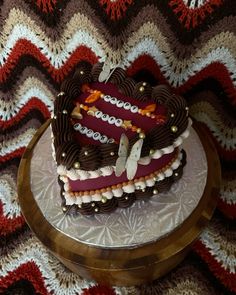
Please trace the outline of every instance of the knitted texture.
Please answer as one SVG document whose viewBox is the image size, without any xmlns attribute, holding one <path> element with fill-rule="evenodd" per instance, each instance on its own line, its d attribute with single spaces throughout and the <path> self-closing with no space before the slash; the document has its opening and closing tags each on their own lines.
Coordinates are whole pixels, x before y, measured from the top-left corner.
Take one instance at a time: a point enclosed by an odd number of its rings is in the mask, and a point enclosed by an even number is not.
<svg viewBox="0 0 236 295">
<path fill-rule="evenodd" d="M 236 58 L 236 9 L 235 0 L 112 0 L 1 0 L 0 22 L 0 174 L 0 253 L 1 257 L 0 280 L 0 293 L 13 294 L 80 294 L 228 294 L 235 292 L 236 252 L 235 226 L 231 220 L 236 219 Z M 28 230 L 17 203 L 16 182 L 17 171 L 21 156 L 36 130 L 51 114 L 55 95 L 59 90 L 61 82 L 70 74 L 81 60 L 86 60 L 92 64 L 108 59 L 113 66 L 118 65 L 124 68 L 128 75 L 138 80 L 147 79 L 151 84 L 162 83 L 170 85 L 173 91 L 184 96 L 189 103 L 191 116 L 204 124 L 217 149 L 222 164 L 222 181 L 217 211 L 214 217 L 197 242 L 188 258 L 168 275 L 150 284 L 137 287 L 123 288 L 112 288 L 87 281 L 68 271 L 44 248 Z"/>
</svg>

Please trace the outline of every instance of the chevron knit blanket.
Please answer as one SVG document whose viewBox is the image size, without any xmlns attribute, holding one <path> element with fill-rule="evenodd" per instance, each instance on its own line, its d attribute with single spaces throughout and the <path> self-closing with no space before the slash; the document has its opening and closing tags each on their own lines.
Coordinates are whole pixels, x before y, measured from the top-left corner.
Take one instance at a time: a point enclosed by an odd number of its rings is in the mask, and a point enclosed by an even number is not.
<svg viewBox="0 0 236 295">
<path fill-rule="evenodd" d="M 0 0 L 0 180 L 0 294 L 128 294 L 233 294 L 236 290 L 236 227 L 234 221 L 236 217 L 236 51 L 236 0 Z M 61 83 L 74 69 L 82 59 L 94 64 L 106 57 L 125 68 L 129 76 L 138 76 L 141 71 L 145 72 L 148 78 L 159 83 L 169 84 L 176 93 L 180 93 L 189 101 L 191 116 L 204 124 L 218 151 L 222 169 L 222 183 L 217 208 L 213 218 L 196 243 L 187 258 L 176 268 L 164 277 L 146 285 L 129 287 L 107 287 L 86 280 L 68 271 L 58 260 L 54 258 L 29 230 L 22 215 L 17 201 L 16 182 L 17 171 L 21 157 L 27 145 L 37 129 L 50 115 L 53 105 L 53 101 Z"/>
</svg>

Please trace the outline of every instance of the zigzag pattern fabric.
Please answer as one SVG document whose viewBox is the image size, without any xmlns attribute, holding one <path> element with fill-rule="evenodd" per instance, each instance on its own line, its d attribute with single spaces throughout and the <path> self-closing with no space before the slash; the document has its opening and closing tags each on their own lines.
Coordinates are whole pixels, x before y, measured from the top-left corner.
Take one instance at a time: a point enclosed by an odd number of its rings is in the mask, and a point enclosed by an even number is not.
<svg viewBox="0 0 236 295">
<path fill-rule="evenodd" d="M 236 231 L 234 221 L 236 217 L 236 5 L 235 0 L 165 0 L 161 1 L 147 0 L 16 0 L 1 0 L 0 35 L 0 250 L 1 256 L 0 279 L 0 293 L 11 294 L 67 294 L 181 294 L 233 294 L 236 290 Z M 52 110 L 54 98 L 59 89 L 60 84 L 74 69 L 81 60 L 86 60 L 93 64 L 108 58 L 113 65 L 119 64 L 132 76 L 138 79 L 144 74 L 152 82 L 164 83 L 170 85 L 174 92 L 182 94 L 189 102 L 191 115 L 204 124 L 218 151 L 222 166 L 222 181 L 217 210 L 212 220 L 195 244 L 191 253 L 183 263 L 165 277 L 147 285 L 125 288 L 110 288 L 98 285 L 94 282 L 89 282 L 66 270 L 30 232 L 26 225 L 17 202 L 16 181 L 17 169 L 24 150 L 37 129 L 49 117 Z"/>
</svg>

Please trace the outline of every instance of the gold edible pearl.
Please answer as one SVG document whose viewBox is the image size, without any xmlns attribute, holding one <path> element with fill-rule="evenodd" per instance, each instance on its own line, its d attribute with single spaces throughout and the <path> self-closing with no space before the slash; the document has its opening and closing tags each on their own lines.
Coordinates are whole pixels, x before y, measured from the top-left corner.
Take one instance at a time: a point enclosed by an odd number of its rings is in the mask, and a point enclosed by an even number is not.
<svg viewBox="0 0 236 295">
<path fill-rule="evenodd" d="M 84 154 L 86 157 L 88 155 L 88 151 L 85 151 Z"/>
<path fill-rule="evenodd" d="M 110 152 L 110 156 L 114 156 L 115 153 L 114 152 Z"/>
<path fill-rule="evenodd" d="M 143 92 L 145 89 L 142 85 L 139 89 L 140 92 Z"/>
<path fill-rule="evenodd" d="M 143 82 L 142 85 L 145 86 L 148 84 L 145 82 Z"/>
<path fill-rule="evenodd" d="M 56 119 L 57 119 L 57 116 L 55 114 L 53 118 Z"/>
<path fill-rule="evenodd" d="M 136 189 L 139 190 L 141 189 L 141 186 L 137 186 Z"/>
<path fill-rule="evenodd" d="M 154 195 L 158 193 L 158 190 L 156 189 L 154 189 L 153 192 Z"/>
<path fill-rule="evenodd" d="M 189 107 L 185 107 L 185 110 L 188 111 L 189 109 Z"/>
<path fill-rule="evenodd" d="M 65 95 L 65 93 L 64 92 L 60 92 L 57 96 L 59 97 Z"/>
<path fill-rule="evenodd" d="M 178 175 L 177 171 L 174 175 L 177 177 Z"/>
<path fill-rule="evenodd" d="M 84 73 L 84 71 L 81 70 L 80 73 L 82 76 Z"/>
<path fill-rule="evenodd" d="M 141 132 L 141 128 L 137 128 L 136 132 L 139 133 Z"/>
<path fill-rule="evenodd" d="M 176 133 L 178 130 L 177 126 L 171 126 L 171 131 L 174 133 Z"/>
<path fill-rule="evenodd" d="M 95 208 L 94 211 L 97 212 L 100 210 L 97 208 Z"/>
<path fill-rule="evenodd" d="M 128 200 L 130 198 L 127 196 L 126 195 L 125 200 Z"/>
<path fill-rule="evenodd" d="M 147 117 L 150 117 L 151 115 L 148 111 L 146 114 Z"/>
<path fill-rule="evenodd" d="M 155 182 L 159 179 L 157 177 L 153 177 L 153 179 Z"/>
<path fill-rule="evenodd" d="M 92 203 L 91 206 L 94 207 L 95 207 L 95 203 Z"/>
<path fill-rule="evenodd" d="M 105 204 L 107 202 L 107 198 L 104 196 L 102 196 L 101 202 Z"/>
<path fill-rule="evenodd" d="M 144 139 L 145 137 L 145 135 L 142 131 L 140 134 L 139 132 L 139 137 L 140 139 Z"/>
<path fill-rule="evenodd" d="M 103 97 L 106 95 L 102 94 L 100 96 L 101 98 L 105 98 Z"/>
<path fill-rule="evenodd" d="M 79 169 L 80 167 L 80 163 L 79 162 L 75 162 L 73 166 L 75 169 Z"/>
<path fill-rule="evenodd" d="M 149 154 L 152 155 L 153 155 L 155 151 L 152 149 L 150 149 Z"/>
<path fill-rule="evenodd" d="M 64 151 L 62 154 L 62 157 L 65 157 L 66 155 L 66 153 Z"/>
<path fill-rule="evenodd" d="M 175 115 L 173 112 L 171 115 L 171 117 L 172 119 Z"/>
<path fill-rule="evenodd" d="M 67 110 L 63 110 L 62 112 L 63 114 L 67 114 L 68 113 Z"/>
<path fill-rule="evenodd" d="M 142 192 L 145 192 L 147 190 L 144 188 L 143 187 Z"/>
<path fill-rule="evenodd" d="M 82 208 L 82 205 L 80 204 L 79 203 L 78 208 Z"/>
<path fill-rule="evenodd" d="M 62 208 L 63 212 L 66 212 L 67 211 L 67 207 L 63 206 Z"/>
</svg>

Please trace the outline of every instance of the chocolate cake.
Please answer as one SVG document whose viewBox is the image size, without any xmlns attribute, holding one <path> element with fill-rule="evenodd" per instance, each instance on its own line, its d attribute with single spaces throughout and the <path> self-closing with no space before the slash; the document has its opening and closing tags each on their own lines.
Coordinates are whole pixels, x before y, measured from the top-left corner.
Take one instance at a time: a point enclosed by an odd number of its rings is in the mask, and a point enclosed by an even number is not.
<svg viewBox="0 0 236 295">
<path fill-rule="evenodd" d="M 101 63 L 93 65 L 83 62 L 78 65 L 73 75 L 62 83 L 60 92 L 55 100 L 51 126 L 53 135 L 54 157 L 57 163 L 57 170 L 61 193 L 63 211 L 88 215 L 103 213 L 109 213 L 119 207 L 123 208 L 131 206 L 136 200 L 142 199 L 146 200 L 158 193 L 168 191 L 173 183 L 181 177 L 186 160 L 186 154 L 181 148 L 182 141 L 188 137 L 191 120 L 188 115 L 188 108 L 185 100 L 180 96 L 173 94 L 167 85 L 158 85 L 153 87 L 146 81 L 137 82 L 131 78 L 126 76 L 124 69 L 120 68 L 106 70 L 105 65 Z"/>
</svg>

